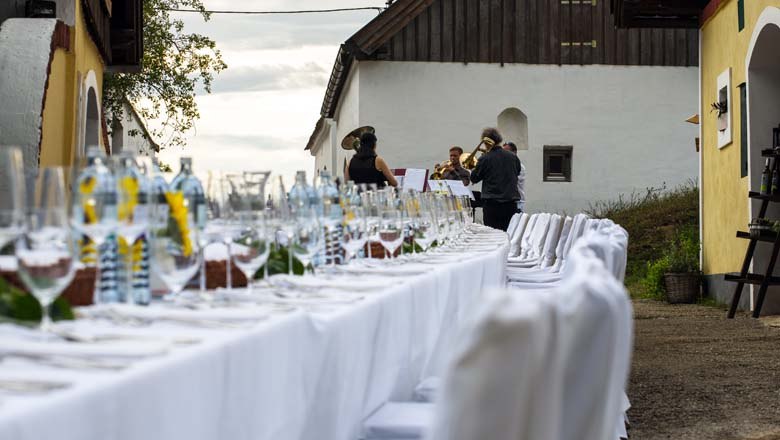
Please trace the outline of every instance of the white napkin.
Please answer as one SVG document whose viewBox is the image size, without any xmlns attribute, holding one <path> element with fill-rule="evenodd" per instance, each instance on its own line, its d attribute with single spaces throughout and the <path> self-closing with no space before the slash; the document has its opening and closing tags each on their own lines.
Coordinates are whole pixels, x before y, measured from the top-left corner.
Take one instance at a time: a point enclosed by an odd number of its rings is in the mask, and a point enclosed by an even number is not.
<svg viewBox="0 0 780 440">
<path fill-rule="evenodd" d="M 148 307 L 120 304 L 108 304 L 81 308 L 77 310 L 80 316 L 99 318 L 109 313 L 115 313 L 124 317 L 146 320 L 159 320 L 196 321 L 200 320 L 209 321 L 256 321 L 266 319 L 269 311 L 258 308 L 218 308 L 201 310 L 167 307 L 156 305 Z"/>
<path fill-rule="evenodd" d="M 170 344 L 150 341 L 142 343 L 134 342 L 103 344 L 85 344 L 58 342 L 53 341 L 45 342 L 31 341 L 27 339 L 10 338 L 3 336 L 0 340 L 0 357 L 4 355 L 33 356 L 59 356 L 93 358 L 117 358 L 136 359 L 164 355 L 168 350 Z"/>
</svg>

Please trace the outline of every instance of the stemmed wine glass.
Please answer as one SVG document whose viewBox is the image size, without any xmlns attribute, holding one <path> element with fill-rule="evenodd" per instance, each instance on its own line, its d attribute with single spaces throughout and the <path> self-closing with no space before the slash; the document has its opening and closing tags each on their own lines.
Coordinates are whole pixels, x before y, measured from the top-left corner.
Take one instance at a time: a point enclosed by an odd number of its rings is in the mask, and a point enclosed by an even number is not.
<svg viewBox="0 0 780 440">
<path fill-rule="evenodd" d="M 348 261 L 352 261 L 356 257 L 359 252 L 365 245 L 368 239 L 368 227 L 363 207 L 357 206 L 347 206 L 344 216 L 342 242 L 342 247 L 346 250 Z"/>
<path fill-rule="evenodd" d="M 253 194 L 251 188 L 245 184 L 236 189 L 240 195 L 241 205 L 234 206 L 237 227 L 231 228 L 232 237 L 229 249 L 230 255 L 236 265 L 240 269 L 247 279 L 247 293 L 251 293 L 252 282 L 257 271 L 267 262 L 270 251 L 270 241 L 263 215 L 262 204 L 262 194 Z"/>
<path fill-rule="evenodd" d="M 400 212 L 394 209 L 386 209 L 381 214 L 378 236 L 380 241 L 392 260 L 396 251 L 403 241 L 403 221 Z"/>
<path fill-rule="evenodd" d="M 15 250 L 19 277 L 34 297 L 38 299 L 42 310 L 42 318 L 39 329 L 45 334 L 49 331 L 51 323 L 49 308 L 54 301 L 71 282 L 75 274 L 74 259 L 76 252 L 67 214 L 64 175 L 62 168 L 40 168 L 35 188 L 34 198 L 25 218 L 23 231 L 16 241 Z"/>
<path fill-rule="evenodd" d="M 271 233 L 275 240 L 277 246 L 287 248 L 288 264 L 288 275 L 294 275 L 292 243 L 294 242 L 296 224 L 289 204 L 285 187 L 282 176 L 276 176 L 271 194 L 271 198 L 266 207 L 266 221 Z"/>
<path fill-rule="evenodd" d="M 26 201 L 22 150 L 16 147 L 0 147 L 0 194 L 3 194 L 0 198 L 0 249 L 4 248 L 7 244 L 13 241 L 21 233 L 24 222 L 24 209 Z"/>
<path fill-rule="evenodd" d="M 187 284 L 199 270 L 201 256 L 197 225 L 192 214 L 189 210 L 182 191 L 170 191 L 165 193 L 165 198 L 169 209 L 167 219 L 160 216 L 155 216 L 150 228 L 152 237 L 150 244 L 150 257 L 152 268 L 169 288 L 171 297 L 178 296 Z"/>
<path fill-rule="evenodd" d="M 324 242 L 323 229 L 318 218 L 313 210 L 307 215 L 305 214 L 297 216 L 295 224 L 295 233 L 293 242 L 291 246 L 294 254 L 303 263 L 304 268 L 311 267 L 311 273 L 314 274 L 314 268 L 310 265 L 315 257 L 324 247 Z"/>
<path fill-rule="evenodd" d="M 226 280 L 226 286 L 227 290 L 232 290 L 232 260 L 230 256 L 230 245 L 233 239 L 233 233 L 237 226 L 235 216 L 235 212 L 228 201 L 229 197 L 228 191 L 229 183 L 225 178 L 214 178 L 210 175 L 207 187 L 207 204 L 208 220 L 204 229 L 203 243 L 207 246 L 211 244 L 220 243 L 225 244 Z"/>
<path fill-rule="evenodd" d="M 146 231 L 149 225 L 151 212 L 150 185 L 144 170 L 140 167 L 132 153 L 122 153 L 118 159 L 116 167 L 116 175 L 118 190 L 118 207 L 117 212 L 118 222 L 117 233 L 123 242 L 119 244 L 124 250 L 126 269 L 125 277 L 126 281 L 126 296 L 125 301 L 130 305 L 141 299 L 135 297 L 133 290 L 133 283 L 135 259 L 135 243 Z"/>
</svg>

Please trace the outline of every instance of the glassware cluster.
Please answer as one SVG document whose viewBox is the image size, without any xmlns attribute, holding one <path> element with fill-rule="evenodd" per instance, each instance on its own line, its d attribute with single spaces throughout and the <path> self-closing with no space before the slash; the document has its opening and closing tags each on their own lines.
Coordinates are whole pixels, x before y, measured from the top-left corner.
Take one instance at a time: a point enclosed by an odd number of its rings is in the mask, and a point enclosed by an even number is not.
<svg viewBox="0 0 780 440">
<path fill-rule="evenodd" d="M 437 244 L 443 253 L 448 247 L 461 246 L 460 237 L 473 224 L 468 198 L 456 197 L 449 193 L 407 191 L 354 184 L 338 184 L 327 171 L 322 171 L 311 186 L 304 171 L 298 171 L 294 185 L 287 190 L 281 177 L 262 170 L 234 174 L 209 172 L 205 190 L 193 171 L 191 158 L 181 158 L 181 171 L 169 184 L 161 174 L 156 160 L 124 153 L 109 159 L 100 148 L 90 148 L 70 176 L 68 189 L 63 168 L 40 168 L 33 185 L 26 181 L 21 150 L 11 147 L 0 148 L 0 191 L 7 195 L 0 200 L 0 249 L 13 243 L 20 279 L 44 307 L 43 330 L 49 325 L 48 306 L 61 294 L 73 278 L 79 264 L 96 266 L 95 303 L 121 302 L 146 305 L 152 301 L 152 274 L 167 286 L 167 298 L 177 299 L 200 271 L 200 295 L 206 288 L 206 261 L 226 261 L 226 289 L 232 289 L 232 265 L 238 268 L 247 280 L 247 293 L 260 273 L 268 281 L 268 259 L 273 250 L 287 257 L 287 273 L 293 275 L 296 259 L 308 272 L 337 270 L 340 265 L 349 264 L 373 266 L 425 258 Z"/>
</svg>

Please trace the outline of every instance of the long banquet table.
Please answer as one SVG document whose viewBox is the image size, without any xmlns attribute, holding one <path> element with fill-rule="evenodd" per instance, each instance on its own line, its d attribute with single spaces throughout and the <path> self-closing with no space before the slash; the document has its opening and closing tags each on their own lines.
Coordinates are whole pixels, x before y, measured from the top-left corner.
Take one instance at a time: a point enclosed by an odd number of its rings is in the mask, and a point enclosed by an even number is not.
<svg viewBox="0 0 780 440">
<path fill-rule="evenodd" d="M 361 421 L 388 399 L 409 399 L 416 384 L 425 377 L 439 373 L 464 321 L 470 317 L 484 289 L 504 285 L 508 244 L 504 233 L 480 228 L 478 237 L 486 237 L 478 251 L 448 255 L 452 261 L 435 264 L 408 263 L 409 267 L 424 268 L 424 272 L 409 276 L 371 275 L 339 277 L 357 287 L 375 282 L 383 287 L 359 292 L 362 299 L 346 304 L 298 308 L 290 312 L 274 314 L 246 329 L 206 328 L 161 321 L 132 331 L 158 336 L 162 342 L 186 336 L 200 342 L 176 345 L 163 355 L 140 360 L 120 371 L 47 367 L 31 360 L 7 358 L 0 361 L 0 381 L 46 377 L 70 383 L 69 388 L 40 395 L 17 395 L 0 392 L 0 440 L 95 440 L 154 439 L 350 440 L 358 437 Z M 96 321 L 86 320 L 73 323 L 74 328 L 95 325 Z M 0 356 L 5 336 L 0 330 Z"/>
</svg>

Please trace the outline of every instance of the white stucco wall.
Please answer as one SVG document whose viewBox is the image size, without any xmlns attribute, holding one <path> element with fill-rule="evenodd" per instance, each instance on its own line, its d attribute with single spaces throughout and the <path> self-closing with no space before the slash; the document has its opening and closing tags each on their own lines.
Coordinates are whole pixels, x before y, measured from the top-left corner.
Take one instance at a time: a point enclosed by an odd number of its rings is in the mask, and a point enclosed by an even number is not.
<svg viewBox="0 0 780 440">
<path fill-rule="evenodd" d="M 592 201 L 615 199 L 620 194 L 642 191 L 647 187 L 674 186 L 697 176 L 697 157 L 694 146 L 697 128 L 683 121 L 697 110 L 697 68 L 660 67 L 508 65 L 370 61 L 353 68 L 360 81 L 342 95 L 342 108 L 339 114 L 339 139 L 358 125 L 372 125 L 377 128 L 378 150 L 392 168 L 413 167 L 430 169 L 434 163 L 446 160 L 449 146 L 458 144 L 468 151 L 476 146 L 482 127 L 496 125 L 498 115 L 509 106 L 520 109 L 528 118 L 528 150 L 518 152 L 527 169 L 526 190 L 528 211 L 575 212 L 587 208 Z M 544 145 L 573 145 L 572 183 L 542 182 Z M 355 85 L 359 86 L 359 103 L 355 95 Z M 360 113 L 352 113 L 357 101 Z M 349 120 L 349 128 L 343 126 Z"/>
<path fill-rule="evenodd" d="M 7 19 L 0 28 L 0 145 L 13 145 L 21 148 L 24 155 L 25 169 L 37 169 L 39 160 L 44 95 L 49 74 L 48 70 L 52 48 L 52 37 L 56 24 L 56 19 Z"/>
<path fill-rule="evenodd" d="M 143 121 L 139 119 L 131 109 L 128 104 L 124 104 L 120 125 L 113 128 L 110 136 L 111 148 L 112 154 L 118 154 L 123 151 L 129 151 L 137 155 L 141 155 L 153 157 L 155 154 L 152 144 L 143 137 L 144 128 Z"/>
</svg>

